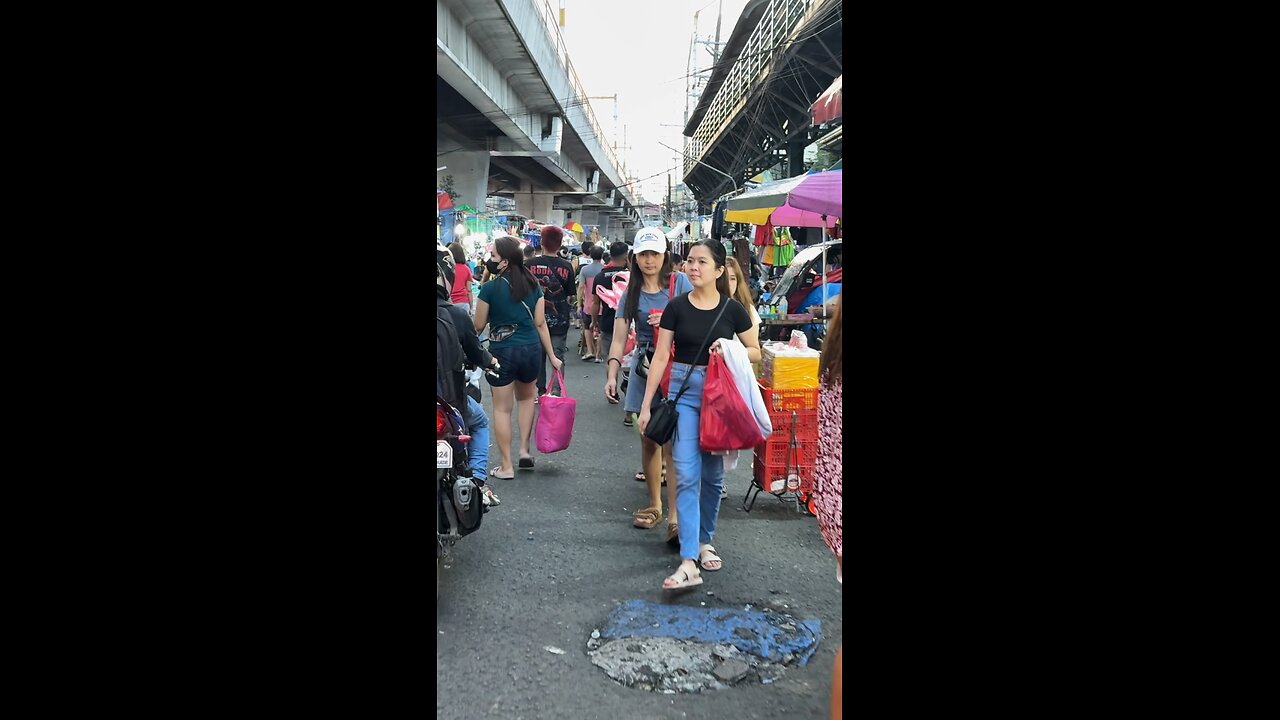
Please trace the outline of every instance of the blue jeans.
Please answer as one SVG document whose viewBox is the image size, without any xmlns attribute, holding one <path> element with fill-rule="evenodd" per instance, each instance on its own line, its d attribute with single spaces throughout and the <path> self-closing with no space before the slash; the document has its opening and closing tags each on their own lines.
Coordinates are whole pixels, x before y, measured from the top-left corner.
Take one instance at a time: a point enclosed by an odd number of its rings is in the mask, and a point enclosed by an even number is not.
<svg viewBox="0 0 1280 720">
<path fill-rule="evenodd" d="M 481 404 L 467 395 L 465 406 L 462 410 L 463 419 L 472 438 L 468 447 L 468 458 L 473 477 L 483 482 L 487 477 L 487 464 L 490 440 L 489 422 Z"/>
<path fill-rule="evenodd" d="M 707 367 L 673 362 L 669 388 L 670 397 L 675 397 L 685 379 L 689 377 L 688 387 L 677 402 L 677 421 L 673 441 L 673 455 L 677 485 L 676 504 L 679 518 L 678 529 L 681 558 L 697 560 L 700 543 L 711 544 L 714 535 L 720 508 L 720 496 L 724 475 L 723 456 L 701 451 L 699 443 L 700 410 Z"/>
</svg>

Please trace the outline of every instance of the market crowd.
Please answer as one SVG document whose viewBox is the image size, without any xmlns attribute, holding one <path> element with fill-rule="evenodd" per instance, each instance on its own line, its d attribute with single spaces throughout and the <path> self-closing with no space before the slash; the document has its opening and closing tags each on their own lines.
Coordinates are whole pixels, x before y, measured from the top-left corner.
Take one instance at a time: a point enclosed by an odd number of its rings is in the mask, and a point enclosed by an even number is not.
<svg viewBox="0 0 1280 720">
<path fill-rule="evenodd" d="M 498 234 L 483 256 L 468 255 L 459 243 L 437 248 L 437 311 L 450 313 L 469 365 L 462 380 L 477 391 L 482 378 L 492 394 L 494 417 L 487 416 L 475 392 L 458 401 L 473 438 L 468 458 L 485 505 L 500 505 L 495 484 L 537 464 L 530 446 L 539 399 L 561 392 L 551 381 L 565 363 L 570 328 L 581 328 L 578 360 L 605 364 L 604 401 L 621 406 L 621 423 L 638 428 L 635 480 L 645 483 L 647 503 L 629 518 L 635 528 L 654 530 L 681 556 L 679 567 L 654 585 L 670 592 L 695 587 L 733 562 L 732 548 L 717 548 L 715 540 L 729 453 L 702 450 L 704 395 L 736 391 L 761 437 L 786 437 L 776 400 L 785 397 L 807 421 L 801 431 L 815 455 L 801 461 L 804 478 L 776 472 L 792 466 L 772 455 L 767 440 L 754 445 L 755 480 L 765 492 L 795 490 L 799 481 L 811 499 L 822 537 L 837 560 L 836 579 L 842 583 L 842 335 L 840 327 L 843 295 L 839 291 L 840 256 L 823 265 L 816 287 L 826 284 L 816 304 L 807 284 L 792 310 L 807 307 L 819 315 L 800 320 L 786 341 L 762 340 L 774 327 L 778 304 L 761 303 L 777 279 L 739 239 L 687 242 L 677 253 L 659 228 L 640 228 L 631 243 L 586 241 L 572 250 L 564 246 L 564 230 L 543 225 L 536 246 L 512 235 Z M 754 428 L 744 427 L 727 441 L 748 437 Z M 820 329 L 801 331 L 801 322 Z M 843 649 L 837 653 L 837 679 Z M 809 347 L 820 338 L 821 351 Z"/>
</svg>

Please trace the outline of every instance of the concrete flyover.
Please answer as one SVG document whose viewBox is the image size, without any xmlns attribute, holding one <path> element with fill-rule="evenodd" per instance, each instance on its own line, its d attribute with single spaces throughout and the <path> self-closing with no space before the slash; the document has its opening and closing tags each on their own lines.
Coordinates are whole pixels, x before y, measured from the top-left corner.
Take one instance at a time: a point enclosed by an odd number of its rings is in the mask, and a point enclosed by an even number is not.
<svg viewBox="0 0 1280 720">
<path fill-rule="evenodd" d="M 641 224 L 633 193 L 624 184 L 623 173 L 568 58 L 555 15 L 546 0 L 437 0 L 437 167 L 447 167 L 437 174 L 438 182 L 447 177 L 462 203 L 483 209 L 487 195 L 514 197 L 517 213 L 546 222 L 565 223 L 571 219 L 586 225 L 599 225 L 603 235 L 620 237 Z"/>
<path fill-rule="evenodd" d="M 684 182 L 707 212 L 714 201 L 763 171 L 785 161 L 788 177 L 802 173 L 803 149 L 831 130 L 812 127 L 810 105 L 842 72 L 842 3 L 838 0 L 753 0 L 746 5 L 683 133 L 687 137 Z"/>
</svg>

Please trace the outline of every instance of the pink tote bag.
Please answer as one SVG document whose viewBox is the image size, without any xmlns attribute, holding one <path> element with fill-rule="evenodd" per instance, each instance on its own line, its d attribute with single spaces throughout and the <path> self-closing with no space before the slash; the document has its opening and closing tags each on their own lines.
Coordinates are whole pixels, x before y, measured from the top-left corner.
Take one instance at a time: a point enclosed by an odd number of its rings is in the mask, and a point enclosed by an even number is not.
<svg viewBox="0 0 1280 720">
<path fill-rule="evenodd" d="M 547 394 L 539 397 L 539 409 L 534 432 L 537 451 L 544 453 L 552 453 L 567 449 L 570 444 L 576 412 L 576 400 L 567 396 L 562 371 L 555 370 L 548 384 L 548 394 L 559 383 L 562 397 L 558 397 Z"/>
</svg>

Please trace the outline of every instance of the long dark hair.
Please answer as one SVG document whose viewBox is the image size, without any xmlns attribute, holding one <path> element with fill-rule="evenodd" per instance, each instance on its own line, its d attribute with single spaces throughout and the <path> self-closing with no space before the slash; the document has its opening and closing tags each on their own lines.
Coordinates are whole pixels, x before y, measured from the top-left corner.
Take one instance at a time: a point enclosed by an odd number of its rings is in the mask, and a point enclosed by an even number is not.
<svg viewBox="0 0 1280 720">
<path fill-rule="evenodd" d="M 843 292 L 838 296 L 836 307 L 828 326 L 828 330 L 826 336 L 823 340 L 818 374 L 821 381 L 826 384 L 839 383 L 842 379 L 842 306 Z"/>
<path fill-rule="evenodd" d="M 632 251 L 629 255 L 629 275 L 625 301 L 625 311 L 623 317 L 628 322 L 634 321 L 637 310 L 643 283 L 643 274 L 639 268 L 636 254 Z M 658 281 L 661 288 L 666 289 L 669 285 L 673 267 L 671 254 L 669 250 L 664 252 L 664 259 L 658 274 Z"/>
<path fill-rule="evenodd" d="M 708 239 L 698 242 L 691 246 L 685 256 L 687 261 L 694 247 L 702 246 L 708 249 L 712 256 L 714 267 L 718 269 L 726 267 L 727 256 L 724 248 L 719 240 Z M 716 289 L 722 296 L 731 297 L 726 269 L 716 280 Z"/>
<path fill-rule="evenodd" d="M 520 243 L 515 239 L 508 236 L 499 238 L 494 242 L 495 252 L 499 258 L 508 261 L 508 267 L 499 275 L 505 278 L 510 285 L 510 298 L 516 301 L 521 301 L 530 294 L 537 285 L 537 281 L 524 264 L 523 252 Z"/>
</svg>

